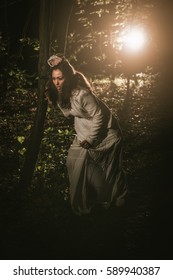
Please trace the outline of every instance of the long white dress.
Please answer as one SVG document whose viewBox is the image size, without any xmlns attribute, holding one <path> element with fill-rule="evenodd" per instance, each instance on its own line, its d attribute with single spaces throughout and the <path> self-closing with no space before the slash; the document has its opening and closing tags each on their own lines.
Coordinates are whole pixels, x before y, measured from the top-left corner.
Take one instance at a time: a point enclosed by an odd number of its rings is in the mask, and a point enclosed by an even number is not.
<svg viewBox="0 0 173 280">
<path fill-rule="evenodd" d="M 122 167 L 122 134 L 117 120 L 106 105 L 87 89 L 80 88 L 73 91 L 71 99 L 71 109 L 61 109 L 65 116 L 73 115 L 76 134 L 75 138 L 68 152 L 67 161 L 67 166 L 70 184 L 70 198 L 73 211 L 78 214 L 86 214 L 90 212 L 93 206 L 98 203 L 112 203 L 126 196 L 127 190 L 127 186 L 125 176 Z M 85 149 L 80 146 L 80 141 L 86 140 L 93 146 L 89 150 Z"/>
</svg>

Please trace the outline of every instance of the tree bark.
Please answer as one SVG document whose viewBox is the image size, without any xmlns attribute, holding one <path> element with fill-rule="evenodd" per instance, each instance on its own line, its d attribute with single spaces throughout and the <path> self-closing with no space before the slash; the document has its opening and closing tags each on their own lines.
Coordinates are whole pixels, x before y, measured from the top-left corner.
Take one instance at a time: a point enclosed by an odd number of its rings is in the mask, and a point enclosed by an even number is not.
<svg viewBox="0 0 173 280">
<path fill-rule="evenodd" d="M 49 19 L 51 19 L 51 10 L 52 12 L 51 6 L 54 1 L 46 0 L 40 0 L 40 14 L 39 29 L 40 49 L 38 67 L 39 80 L 38 83 L 38 103 L 36 115 L 35 120 L 30 139 L 23 167 L 21 173 L 20 181 L 19 182 L 19 186 L 25 189 L 29 188 L 32 182 L 33 175 L 39 152 L 41 142 L 44 130 L 44 124 L 47 108 L 47 102 L 44 95 L 45 87 L 47 79 L 47 75 L 48 67 L 46 61 L 49 56 L 50 36 L 50 24 Z"/>
</svg>

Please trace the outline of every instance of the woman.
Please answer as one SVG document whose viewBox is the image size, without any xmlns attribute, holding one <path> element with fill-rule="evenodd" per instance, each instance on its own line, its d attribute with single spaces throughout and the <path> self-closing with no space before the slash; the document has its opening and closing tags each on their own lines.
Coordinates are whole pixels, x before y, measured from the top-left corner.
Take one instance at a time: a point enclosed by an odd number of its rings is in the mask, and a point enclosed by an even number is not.
<svg viewBox="0 0 173 280">
<path fill-rule="evenodd" d="M 99 204 L 106 208 L 113 204 L 120 206 L 124 203 L 124 199 L 127 192 L 127 187 L 124 173 L 122 169 L 122 134 L 117 120 L 106 105 L 94 95 L 89 83 L 83 74 L 76 71 L 70 63 L 65 58 L 61 58 L 56 56 L 51 56 L 47 63 L 51 66 L 51 79 L 47 91 L 48 100 L 55 106 L 59 106 L 65 117 L 74 116 L 74 126 L 76 133 L 75 138 L 68 152 L 67 161 L 67 166 L 70 184 L 70 195 L 71 205 L 74 212 L 80 215 L 89 213 L 94 205 Z"/>
</svg>

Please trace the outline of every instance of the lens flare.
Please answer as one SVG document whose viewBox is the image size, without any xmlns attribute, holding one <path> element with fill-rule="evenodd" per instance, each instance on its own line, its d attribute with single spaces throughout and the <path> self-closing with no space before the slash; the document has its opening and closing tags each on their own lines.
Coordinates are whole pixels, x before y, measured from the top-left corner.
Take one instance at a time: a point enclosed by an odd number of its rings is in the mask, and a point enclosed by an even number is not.
<svg viewBox="0 0 173 280">
<path fill-rule="evenodd" d="M 146 43 L 146 37 L 145 33 L 142 29 L 136 28 L 132 28 L 128 31 L 124 33 L 126 34 L 123 35 L 121 40 L 123 45 L 126 49 L 128 49 L 132 51 L 137 51 L 144 47 Z"/>
</svg>

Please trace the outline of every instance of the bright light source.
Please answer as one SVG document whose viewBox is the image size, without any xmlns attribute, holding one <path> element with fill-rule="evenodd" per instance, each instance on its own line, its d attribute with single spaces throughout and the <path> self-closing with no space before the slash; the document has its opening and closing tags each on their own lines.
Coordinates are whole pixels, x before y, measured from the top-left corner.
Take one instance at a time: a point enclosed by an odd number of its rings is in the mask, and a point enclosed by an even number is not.
<svg viewBox="0 0 173 280">
<path fill-rule="evenodd" d="M 137 51 L 144 47 L 145 44 L 147 40 L 145 32 L 141 29 L 136 27 L 137 28 L 130 28 L 130 30 L 126 31 L 124 35 L 121 37 L 121 41 L 124 47 L 127 49 L 127 48 L 132 51 Z"/>
</svg>

